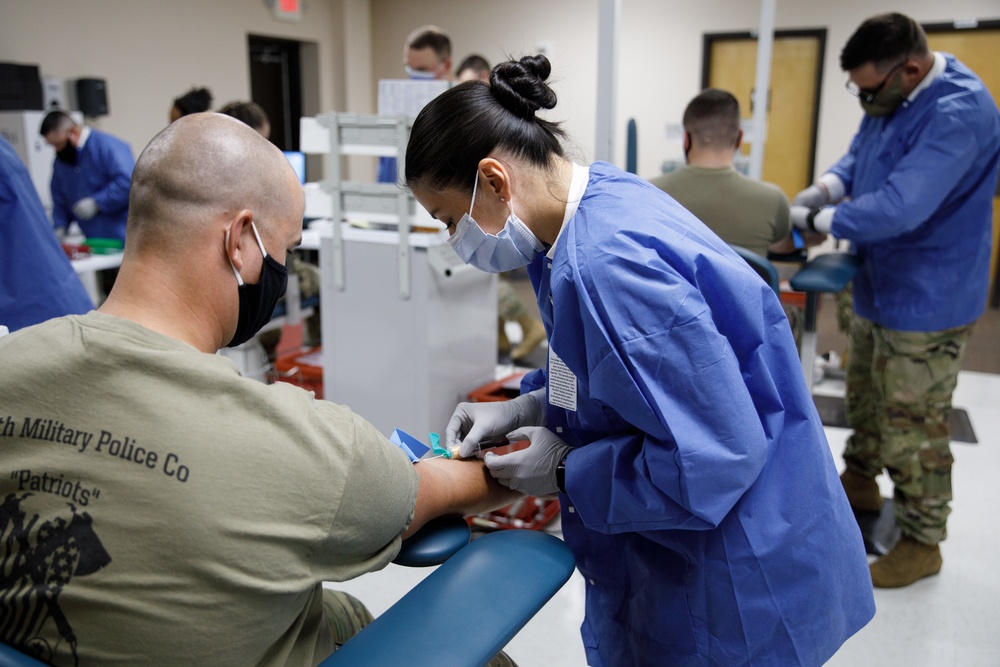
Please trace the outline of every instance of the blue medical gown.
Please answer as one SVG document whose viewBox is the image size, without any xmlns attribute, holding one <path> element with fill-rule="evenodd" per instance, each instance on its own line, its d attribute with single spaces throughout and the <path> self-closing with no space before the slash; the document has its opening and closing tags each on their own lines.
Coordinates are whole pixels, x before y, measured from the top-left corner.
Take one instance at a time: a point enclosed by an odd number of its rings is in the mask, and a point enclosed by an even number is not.
<svg viewBox="0 0 1000 667">
<path fill-rule="evenodd" d="M 128 210 L 128 201 L 131 177 L 135 162 L 131 149 L 127 143 L 113 136 L 92 129 L 83 147 L 78 153 L 77 165 L 69 165 L 57 159 L 54 163 L 51 187 L 53 202 L 53 219 L 55 227 L 64 227 L 76 219 L 71 208 L 78 200 L 93 196 L 100 210 L 90 221 L 77 221 L 86 237 L 124 240 Z"/>
<path fill-rule="evenodd" d="M 13 331 L 59 316 L 84 313 L 94 308 L 91 300 L 57 240 L 26 168 L 8 142 L 0 134 L 0 323 Z"/>
<path fill-rule="evenodd" d="M 774 293 L 730 248 L 674 200 L 646 182 L 605 163 L 595 163 L 580 207 L 564 228 L 551 257 L 539 256 L 529 267 L 550 344 L 550 366 L 525 377 L 523 392 L 548 384 L 547 425 L 575 447 L 566 461 L 566 496 L 561 496 L 563 532 L 586 582 L 586 615 L 582 632 L 590 665 L 609 667 L 645 665 L 820 665 L 874 615 L 872 586 L 860 532 L 840 484 L 824 431 L 804 380 L 788 322 Z M 558 391 L 553 355 L 576 377 L 575 411 L 550 404 Z"/>
<path fill-rule="evenodd" d="M 376 182 L 381 183 L 398 183 L 400 179 L 398 173 L 398 160 L 394 157 L 380 157 L 377 166 Z"/>
<path fill-rule="evenodd" d="M 851 199 L 837 207 L 830 230 L 837 237 L 851 240 L 854 251 L 866 259 L 853 281 L 855 311 L 863 317 L 893 330 L 938 331 L 971 323 L 983 313 L 987 299 L 992 242 L 992 207 L 1000 155 L 1000 111 L 979 78 L 951 55 L 947 55 L 945 70 L 911 102 L 904 102 L 892 116 L 864 117 L 847 153 L 830 171 L 842 180 Z"/>
</svg>

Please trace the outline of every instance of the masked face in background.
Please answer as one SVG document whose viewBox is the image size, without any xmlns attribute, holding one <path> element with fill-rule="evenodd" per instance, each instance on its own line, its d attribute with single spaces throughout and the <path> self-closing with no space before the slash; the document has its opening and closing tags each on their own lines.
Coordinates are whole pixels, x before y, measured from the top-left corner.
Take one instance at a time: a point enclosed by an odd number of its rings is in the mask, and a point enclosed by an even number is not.
<svg viewBox="0 0 1000 667">
<path fill-rule="evenodd" d="M 906 98 L 902 91 L 902 82 L 901 71 L 898 71 L 891 79 L 870 101 L 864 97 L 859 97 L 859 102 L 866 114 L 875 117 L 885 116 L 893 113 Z"/>
<path fill-rule="evenodd" d="M 64 148 L 56 152 L 56 158 L 65 163 L 70 165 L 74 165 L 77 163 L 78 155 L 78 149 L 68 140 Z"/>
<path fill-rule="evenodd" d="M 46 140 L 56 151 L 56 158 L 65 164 L 76 165 L 78 158 L 78 150 L 70 135 L 72 128 L 68 127 L 62 130 L 58 130 L 51 132 L 45 136 Z"/>
</svg>

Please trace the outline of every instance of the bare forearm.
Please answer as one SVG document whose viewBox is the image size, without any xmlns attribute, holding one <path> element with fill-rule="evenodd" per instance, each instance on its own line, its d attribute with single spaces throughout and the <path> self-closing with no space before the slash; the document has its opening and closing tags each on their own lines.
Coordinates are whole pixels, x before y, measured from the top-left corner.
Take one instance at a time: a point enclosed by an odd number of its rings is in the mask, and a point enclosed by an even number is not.
<svg viewBox="0 0 1000 667">
<path fill-rule="evenodd" d="M 449 514 L 470 515 L 488 511 L 509 504 L 521 496 L 519 492 L 504 487 L 494 480 L 481 460 L 457 460 L 435 459 L 414 464 L 420 478 L 414 519 L 403 537 L 408 537 L 428 521 L 436 517 Z"/>
</svg>

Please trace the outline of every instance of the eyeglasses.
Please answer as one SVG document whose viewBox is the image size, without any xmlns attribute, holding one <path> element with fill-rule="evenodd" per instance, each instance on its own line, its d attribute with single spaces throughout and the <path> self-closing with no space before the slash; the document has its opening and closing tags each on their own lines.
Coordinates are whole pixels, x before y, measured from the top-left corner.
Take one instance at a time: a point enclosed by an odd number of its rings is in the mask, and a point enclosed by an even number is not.
<svg viewBox="0 0 1000 667">
<path fill-rule="evenodd" d="M 850 79 L 845 83 L 845 87 L 850 94 L 861 99 L 867 104 L 871 104 L 877 96 L 884 88 L 897 70 L 904 66 L 908 59 L 908 53 L 902 61 L 890 69 L 883 81 L 875 89 L 864 89 L 860 88 Z"/>
</svg>

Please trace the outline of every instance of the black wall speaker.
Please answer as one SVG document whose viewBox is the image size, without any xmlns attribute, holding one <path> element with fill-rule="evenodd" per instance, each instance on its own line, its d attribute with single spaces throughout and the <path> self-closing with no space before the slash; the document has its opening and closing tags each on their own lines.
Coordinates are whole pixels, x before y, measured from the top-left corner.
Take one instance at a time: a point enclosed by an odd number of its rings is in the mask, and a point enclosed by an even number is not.
<svg viewBox="0 0 1000 667">
<path fill-rule="evenodd" d="M 77 103 L 80 111 L 86 116 L 91 117 L 103 116 L 108 114 L 108 107 L 106 89 L 106 83 L 104 79 L 88 78 L 81 78 L 76 80 Z"/>
</svg>

